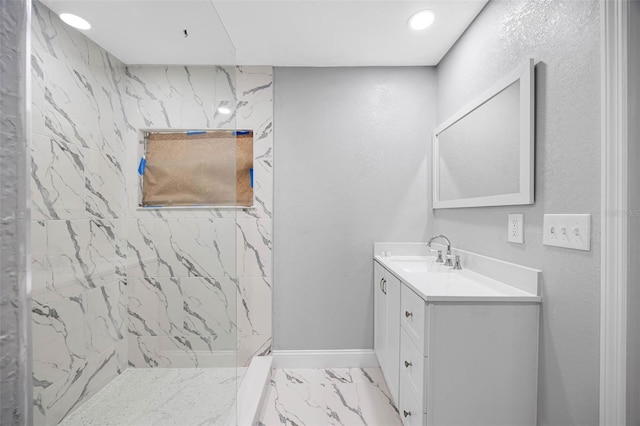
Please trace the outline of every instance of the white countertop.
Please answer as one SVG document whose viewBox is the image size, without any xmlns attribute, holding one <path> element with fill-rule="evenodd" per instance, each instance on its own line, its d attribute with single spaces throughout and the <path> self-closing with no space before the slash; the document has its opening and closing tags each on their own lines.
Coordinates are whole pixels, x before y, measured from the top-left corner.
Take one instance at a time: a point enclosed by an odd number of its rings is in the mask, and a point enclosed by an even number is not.
<svg viewBox="0 0 640 426">
<path fill-rule="evenodd" d="M 395 256 L 385 257 L 375 254 L 374 259 L 410 287 L 426 301 L 441 302 L 523 302 L 538 303 L 542 300 L 540 296 L 523 290 L 514 285 L 496 280 L 466 269 L 454 270 L 435 262 L 435 256 Z"/>
</svg>

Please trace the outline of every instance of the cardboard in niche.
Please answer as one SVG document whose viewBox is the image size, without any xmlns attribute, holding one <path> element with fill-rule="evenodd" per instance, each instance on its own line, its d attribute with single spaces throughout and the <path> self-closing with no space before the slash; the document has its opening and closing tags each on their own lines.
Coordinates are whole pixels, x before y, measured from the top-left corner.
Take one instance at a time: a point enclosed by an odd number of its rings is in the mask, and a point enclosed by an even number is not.
<svg viewBox="0 0 640 426">
<path fill-rule="evenodd" d="M 253 131 L 243 132 L 228 130 L 215 130 L 196 134 L 178 133 L 150 133 L 146 140 L 146 167 L 143 175 L 142 206 L 234 206 L 249 207 L 253 205 L 253 189 L 251 185 L 251 170 L 253 166 Z"/>
</svg>

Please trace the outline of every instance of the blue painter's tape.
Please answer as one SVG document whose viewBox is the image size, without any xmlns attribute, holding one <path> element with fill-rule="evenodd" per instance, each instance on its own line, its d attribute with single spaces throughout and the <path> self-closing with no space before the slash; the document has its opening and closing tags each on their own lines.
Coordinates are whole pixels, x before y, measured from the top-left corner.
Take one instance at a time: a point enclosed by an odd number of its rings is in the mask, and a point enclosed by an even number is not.
<svg viewBox="0 0 640 426">
<path fill-rule="evenodd" d="M 250 168 L 250 185 L 252 189 L 254 186 L 254 169 L 252 168 Z"/>
<path fill-rule="evenodd" d="M 251 132 L 248 130 L 237 130 L 233 132 L 234 137 L 235 136 L 247 135 Z"/>
<path fill-rule="evenodd" d="M 194 130 L 192 131 L 188 131 L 185 133 L 189 136 L 193 135 L 197 135 L 206 134 L 206 131 L 202 130 Z"/>
<path fill-rule="evenodd" d="M 145 157 L 141 157 L 139 164 L 138 171 L 139 175 L 143 176 L 146 166 L 146 161 Z"/>
</svg>

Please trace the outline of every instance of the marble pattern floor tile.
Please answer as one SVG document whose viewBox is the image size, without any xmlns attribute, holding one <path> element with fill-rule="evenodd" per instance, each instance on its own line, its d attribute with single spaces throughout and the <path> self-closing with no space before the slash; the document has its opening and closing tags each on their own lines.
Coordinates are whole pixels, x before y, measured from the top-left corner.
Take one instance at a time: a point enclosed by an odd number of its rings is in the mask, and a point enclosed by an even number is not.
<svg viewBox="0 0 640 426">
<path fill-rule="evenodd" d="M 286 425 L 293 426 L 319 426 L 338 425 L 355 426 L 359 425 L 378 426 L 399 426 L 403 423 L 391 399 L 389 391 L 379 368 L 337 368 L 335 369 L 274 369 L 269 387 L 264 398 L 258 426 Z"/>
<path fill-rule="evenodd" d="M 133 426 L 162 425 L 166 426 L 227 425 L 234 417 L 235 399 L 245 368 L 181 368 L 135 369 L 130 367 L 64 420 L 59 426 Z"/>
</svg>

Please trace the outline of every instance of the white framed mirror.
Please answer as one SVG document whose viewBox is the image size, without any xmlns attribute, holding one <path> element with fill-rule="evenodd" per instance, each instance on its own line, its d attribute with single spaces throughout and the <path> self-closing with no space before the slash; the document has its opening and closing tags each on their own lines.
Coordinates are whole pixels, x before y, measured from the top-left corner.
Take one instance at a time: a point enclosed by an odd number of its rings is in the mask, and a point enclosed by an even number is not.
<svg viewBox="0 0 640 426">
<path fill-rule="evenodd" d="M 433 205 L 434 209 L 488 206 L 534 204 L 534 61 L 532 57 L 437 127 L 434 132 L 433 145 Z"/>
</svg>

